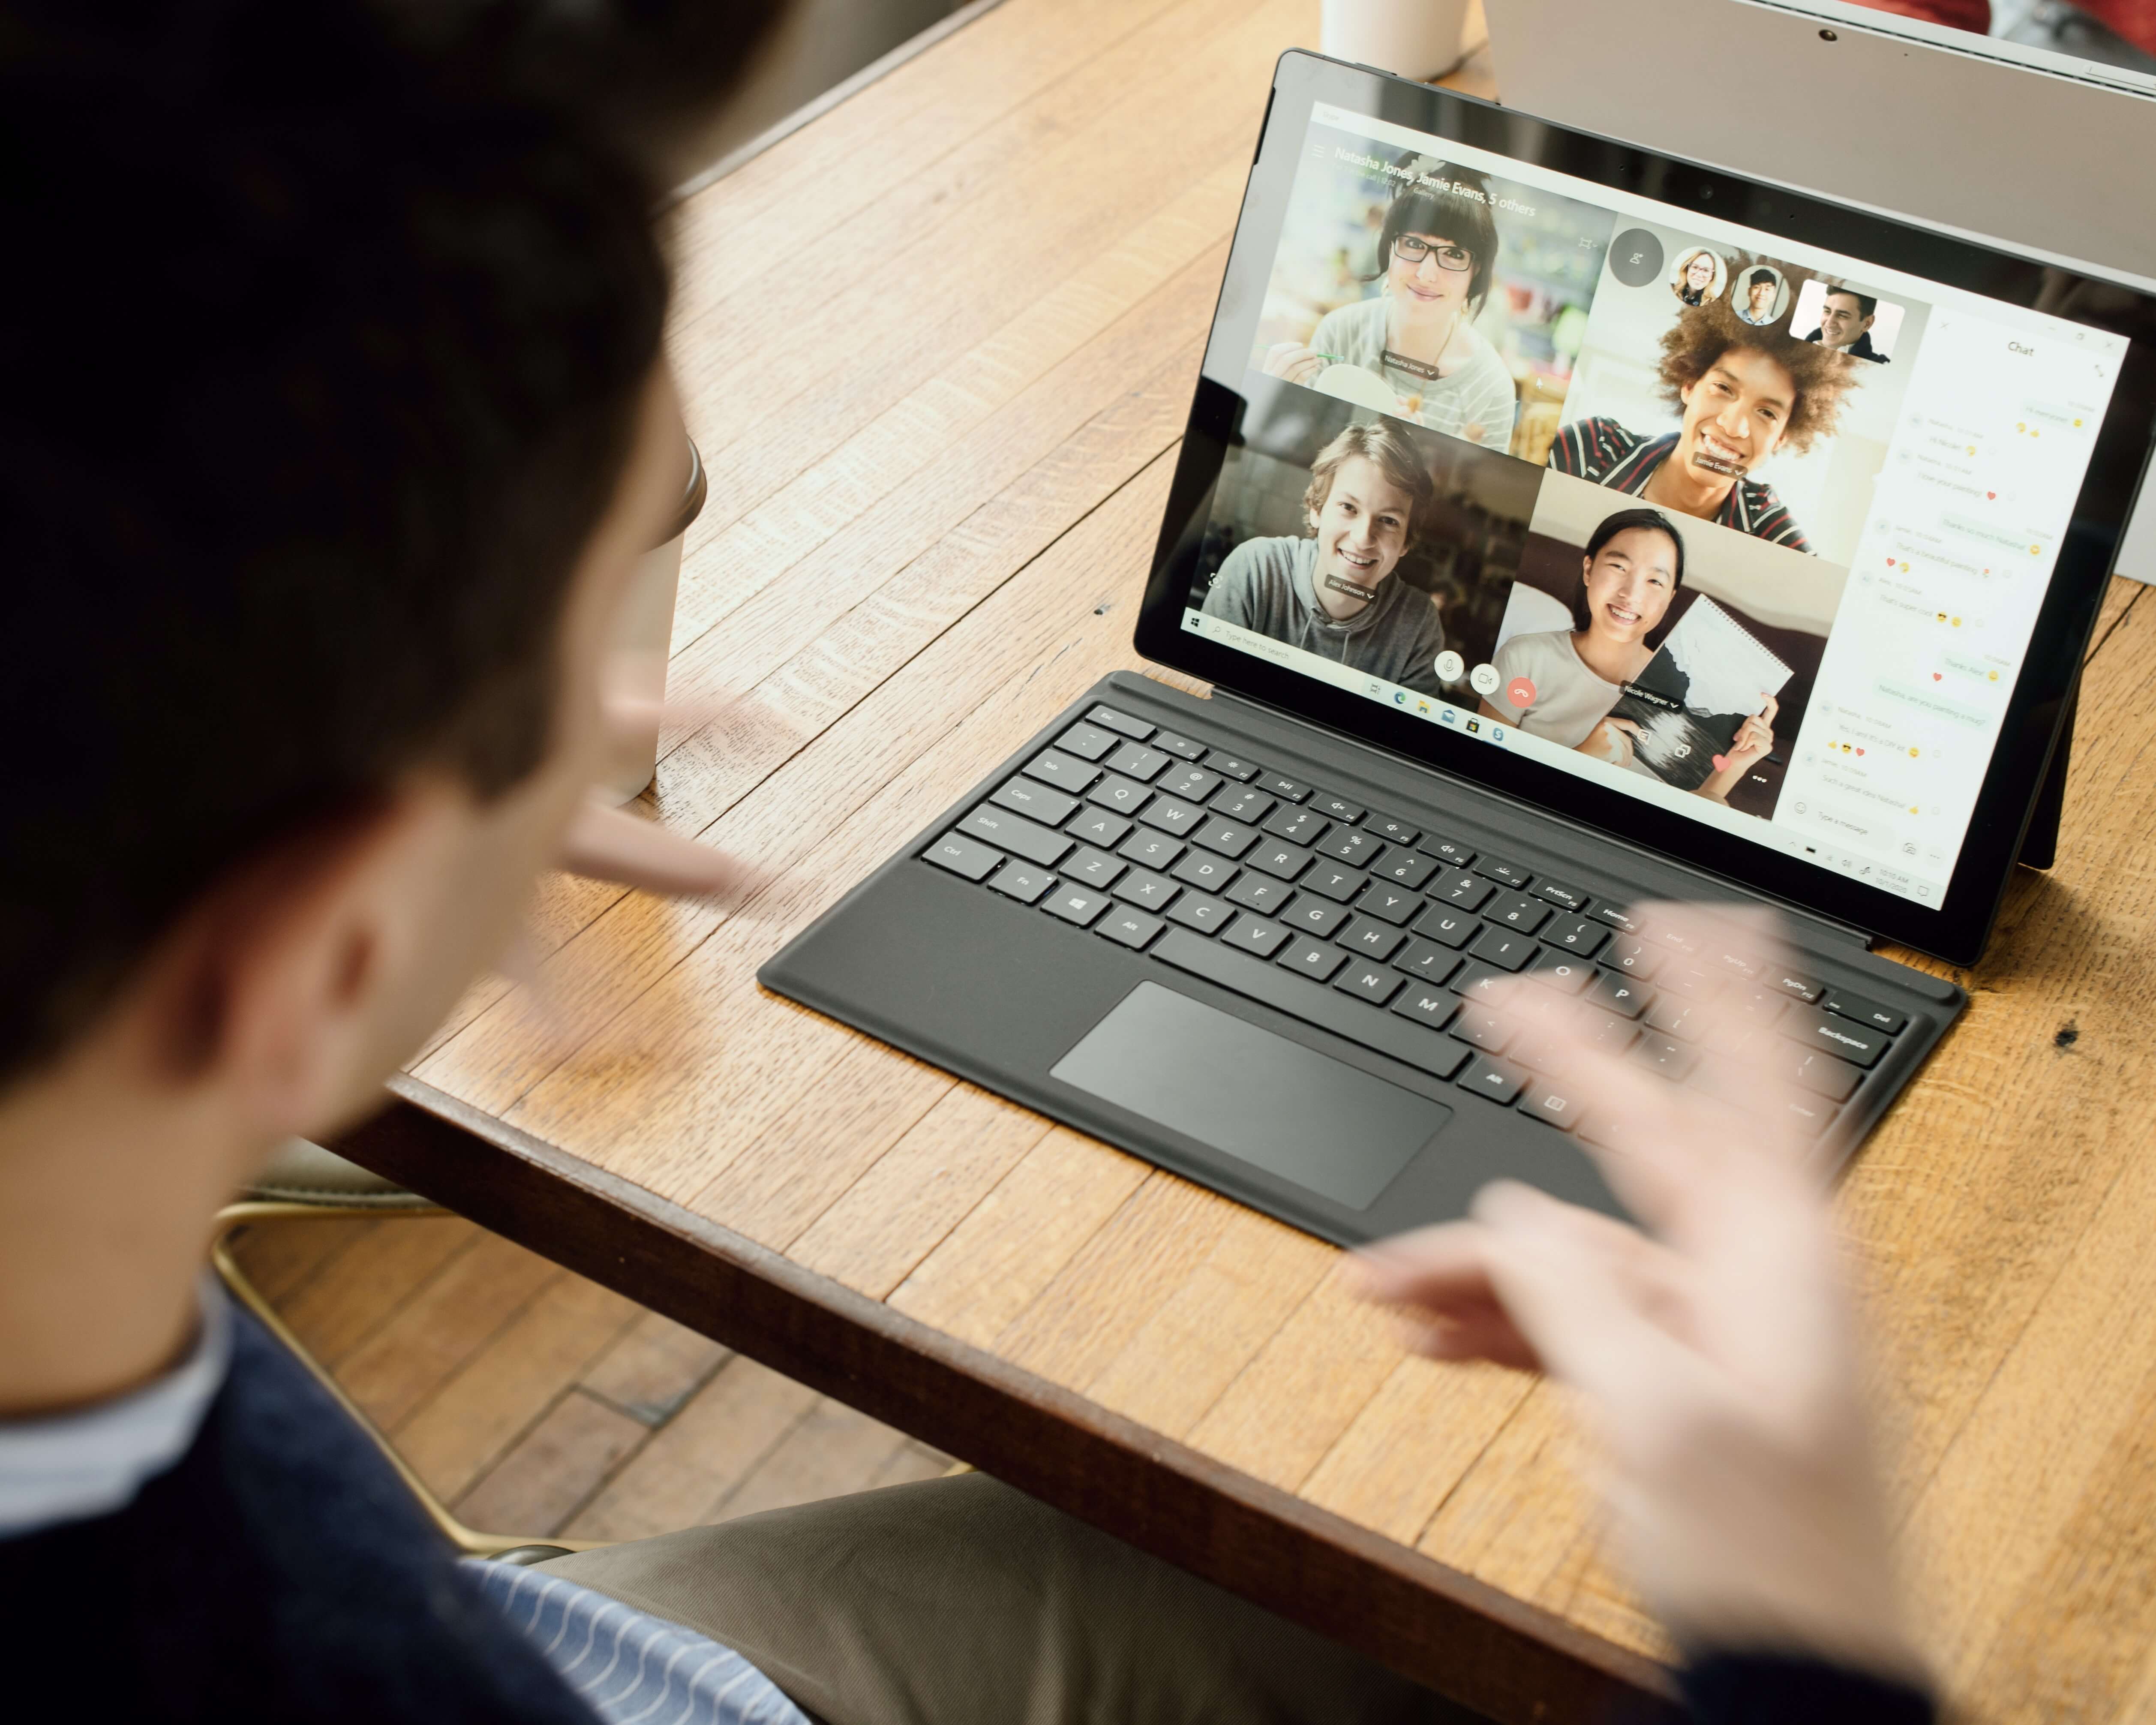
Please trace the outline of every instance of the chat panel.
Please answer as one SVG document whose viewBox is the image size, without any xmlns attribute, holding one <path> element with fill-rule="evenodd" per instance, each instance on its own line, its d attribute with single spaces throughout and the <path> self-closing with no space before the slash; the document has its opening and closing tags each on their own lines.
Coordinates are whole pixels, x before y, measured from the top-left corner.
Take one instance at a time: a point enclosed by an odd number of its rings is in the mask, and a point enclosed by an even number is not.
<svg viewBox="0 0 2156 1725">
<path fill-rule="evenodd" d="M 1887 301 L 1806 267 L 1656 227 L 1622 222 L 1613 237 L 1549 461 L 1555 469 L 1844 566 L 1853 561 L 1902 408 L 1928 308 L 1907 300 Z"/>
<path fill-rule="evenodd" d="M 1493 450 L 1540 461 L 1559 420 L 1614 219 L 1608 211 L 1422 154 L 1399 151 L 1348 133 L 1313 125 L 1296 177 L 1250 361 L 1255 368 Z"/>
</svg>

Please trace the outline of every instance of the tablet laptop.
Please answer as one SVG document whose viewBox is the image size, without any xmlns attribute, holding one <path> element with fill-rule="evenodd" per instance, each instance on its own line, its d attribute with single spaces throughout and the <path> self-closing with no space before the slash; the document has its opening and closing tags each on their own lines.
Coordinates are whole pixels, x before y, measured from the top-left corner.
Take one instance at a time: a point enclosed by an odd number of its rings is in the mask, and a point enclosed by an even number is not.
<svg viewBox="0 0 2156 1725">
<path fill-rule="evenodd" d="M 1871 950 L 1894 942 L 1962 966 L 1978 959 L 2044 788 L 2156 418 L 2156 306 L 2130 289 L 1299 51 L 1280 61 L 1135 637 L 1140 655 L 1211 682 L 1210 700 L 1122 672 L 1087 693 L 763 967 L 765 986 L 1327 1238 L 1351 1241 L 1454 1214 L 1499 1173 L 1614 1210 L 1583 1145 L 1624 1127 L 1558 1083 L 1534 1015 L 1493 1007 L 1515 975 L 1594 1005 L 1602 1041 L 1676 1084 L 1770 1065 L 1797 1082 L 1793 1112 L 1830 1158 L 1850 1153 L 1960 1011 L 1958 984 Z M 1683 942 L 1636 908 L 1676 897 L 1781 911 L 1797 960 L 1774 963 L 1737 937 Z"/>
</svg>

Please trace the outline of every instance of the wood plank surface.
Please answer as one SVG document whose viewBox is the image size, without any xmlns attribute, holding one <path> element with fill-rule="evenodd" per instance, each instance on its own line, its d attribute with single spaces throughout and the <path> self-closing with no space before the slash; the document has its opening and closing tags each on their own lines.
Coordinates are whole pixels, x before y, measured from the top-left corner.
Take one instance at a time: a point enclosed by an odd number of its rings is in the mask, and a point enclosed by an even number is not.
<svg viewBox="0 0 2156 1725">
<path fill-rule="evenodd" d="M 1583 1471 L 1592 1454 L 1562 1394 L 1513 1374 L 1408 1359 L 1386 1321 L 1344 1293 L 1333 1250 L 757 990 L 755 968 L 1029 732 L 1106 671 L 1133 664 L 1130 630 L 1275 57 L 1316 39 L 1315 0 L 1010 0 L 690 200 L 675 215 L 681 288 L 670 344 L 713 490 L 688 547 L 671 675 L 675 692 L 726 703 L 714 722 L 668 739 L 649 811 L 757 865 L 760 882 L 737 906 L 680 906 L 580 884 L 549 889 L 521 982 L 476 988 L 412 1069 L 407 1109 L 353 1138 L 352 1153 L 742 1353 L 633 1463 L 644 1495 L 598 1491 L 571 1531 L 625 1538 L 720 1509 L 691 1453 L 724 1453 L 730 1494 L 783 1495 L 783 1477 L 750 1487 L 772 1424 L 805 1415 L 758 1394 L 757 1359 L 1352 1643 L 1506 1720 L 1588 1717 L 1618 1693 L 1656 1703 L 1671 1645 L 1615 1572 Z M 2129 1718 L 2156 1710 L 2156 1271 L 2143 1245 L 2156 1187 L 2142 1143 L 2156 1095 L 2152 1020 L 2156 611 L 2115 583 L 2090 655 L 2056 870 L 2017 878 L 1963 1021 L 1852 1165 L 1840 1199 L 1871 1318 L 1896 1514 L 1924 1640 L 1958 1709 L 1974 1719 Z M 543 1441 L 596 1459 L 624 1432 L 577 1408 Z M 531 1272 L 507 1260 L 470 1293 L 500 1324 Z M 368 1394 L 394 1414 L 410 1389 L 384 1367 Z M 886 1439 L 832 1413 L 833 1430 L 866 1455 Z M 487 1432 L 429 1438 L 467 1464 Z"/>
</svg>

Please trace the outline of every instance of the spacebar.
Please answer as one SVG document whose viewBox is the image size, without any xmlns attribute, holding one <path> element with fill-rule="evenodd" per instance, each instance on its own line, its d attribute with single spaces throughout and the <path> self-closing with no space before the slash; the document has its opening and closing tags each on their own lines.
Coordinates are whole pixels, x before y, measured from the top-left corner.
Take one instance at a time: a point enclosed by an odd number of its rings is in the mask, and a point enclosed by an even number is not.
<svg viewBox="0 0 2156 1725">
<path fill-rule="evenodd" d="M 1151 949 L 1151 957 L 1442 1078 L 1448 1078 L 1465 1063 L 1468 1051 L 1457 1042 L 1282 971 L 1265 963 L 1221 947 L 1187 931 L 1172 930 Z"/>
</svg>

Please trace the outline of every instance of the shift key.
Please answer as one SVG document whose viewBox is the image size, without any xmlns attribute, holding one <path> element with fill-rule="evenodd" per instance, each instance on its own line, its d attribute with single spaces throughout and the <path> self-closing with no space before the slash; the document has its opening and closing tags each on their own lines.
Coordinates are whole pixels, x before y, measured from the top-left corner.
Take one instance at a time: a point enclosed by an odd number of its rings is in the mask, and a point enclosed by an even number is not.
<svg viewBox="0 0 2156 1725">
<path fill-rule="evenodd" d="M 984 804 L 977 808 L 958 824 L 958 830 L 1029 861 L 1045 866 L 1053 865 L 1071 848 L 1072 841 L 1065 836 L 1006 810 Z"/>
</svg>

